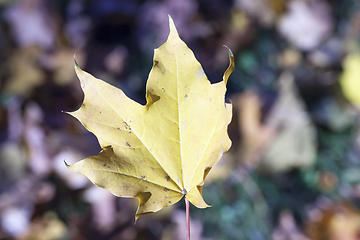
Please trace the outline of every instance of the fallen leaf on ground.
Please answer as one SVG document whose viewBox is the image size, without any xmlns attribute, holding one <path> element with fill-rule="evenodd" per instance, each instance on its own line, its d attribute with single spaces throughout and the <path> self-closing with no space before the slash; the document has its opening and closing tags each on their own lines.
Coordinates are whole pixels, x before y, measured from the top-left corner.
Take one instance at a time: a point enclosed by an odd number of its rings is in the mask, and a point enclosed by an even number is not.
<svg viewBox="0 0 360 240">
<path fill-rule="evenodd" d="M 276 135 L 276 131 L 264 125 L 261 121 L 262 116 L 261 107 L 262 103 L 260 98 L 258 94 L 253 91 L 248 91 L 234 97 L 233 100 L 235 111 L 238 115 L 238 125 L 240 132 L 241 138 L 241 142 L 238 154 L 238 159 L 244 164 L 250 167 L 257 167 L 264 150 L 270 143 Z"/>
<path fill-rule="evenodd" d="M 41 85 L 45 80 L 46 75 L 42 71 L 38 63 L 41 53 L 40 49 L 35 46 L 30 46 L 22 49 L 18 49 L 9 60 L 7 66 L 10 75 L 4 85 L 2 90 L 5 92 L 26 97 L 31 95 L 33 90 L 37 87 Z"/>
<path fill-rule="evenodd" d="M 306 231 L 309 237 L 314 240 L 320 240 L 324 239 L 333 240 L 358 240 L 360 231 L 360 214 L 359 210 L 353 205 L 347 202 L 343 202 L 339 203 L 334 203 L 324 209 L 313 209 L 309 219 L 306 225 Z"/>
<path fill-rule="evenodd" d="M 308 1 L 294 0 L 289 3 L 289 12 L 282 16 L 278 23 L 278 29 L 281 35 L 282 35 L 300 49 L 306 51 L 311 50 L 318 46 L 322 41 L 328 37 L 331 32 L 333 25 L 330 12 L 330 9 L 326 1 Z"/>
<path fill-rule="evenodd" d="M 282 13 L 284 8 L 285 8 L 286 2 L 287 1 L 281 0 L 236 0 L 235 2 L 235 6 L 243 10 L 252 17 L 254 17 L 263 25 L 268 26 L 272 26 L 276 20 L 278 14 Z"/>
<path fill-rule="evenodd" d="M 284 72 L 279 79 L 279 95 L 265 118 L 264 122 L 261 121 L 262 117 L 261 107 L 262 103 L 258 95 L 253 92 L 247 92 L 238 97 L 234 98 L 234 104 L 239 114 L 239 129 L 242 137 L 242 141 L 240 146 L 238 159 L 245 165 L 258 168 L 265 172 L 274 173 L 284 172 L 294 168 L 301 168 L 311 166 L 314 162 L 316 154 L 316 133 L 315 128 L 309 116 L 305 110 L 305 107 L 298 94 L 296 86 L 292 75 L 288 72 Z"/>
<path fill-rule="evenodd" d="M 45 10 L 45 1 L 30 0 L 26 1 L 14 1 L 11 7 L 7 8 L 3 13 L 3 16 L 10 26 L 11 32 L 17 43 L 21 47 L 28 47 L 34 45 L 41 47 L 43 49 L 50 49 L 55 46 L 56 38 L 56 33 L 57 25 L 55 20 L 56 16 L 55 14 Z"/>
<path fill-rule="evenodd" d="M 359 78 L 360 74 L 360 55 L 358 54 L 350 54 L 344 59 L 343 64 L 344 71 L 342 74 L 340 78 L 340 82 L 342 89 L 342 91 L 345 96 L 349 101 L 358 106 L 360 106 L 360 96 L 358 90 L 360 87 L 360 82 Z"/>
<path fill-rule="evenodd" d="M 131 100 L 120 90 L 102 81 L 83 71 L 75 63 L 75 68 L 85 95 L 84 101 L 80 109 L 70 114 L 79 119 L 88 130 L 96 135 L 102 149 L 99 155 L 87 158 L 70 166 L 71 170 L 86 175 L 93 183 L 108 190 L 118 197 L 135 197 L 139 199 L 139 207 L 136 214 L 136 219 L 147 213 L 154 212 L 177 202 L 185 196 L 192 203 L 197 207 L 204 208 L 208 207 L 202 197 L 202 191 L 203 181 L 211 168 L 230 147 L 231 143 L 227 133 L 227 127 L 231 120 L 232 114 L 232 105 L 224 102 L 227 80 L 234 68 L 233 56 L 230 51 L 230 65 L 224 74 L 223 81 L 211 84 L 193 53 L 180 38 L 171 17 L 169 17 L 170 33 L 167 42 L 155 51 L 154 64 L 148 78 L 146 96 L 147 104 L 143 106 Z"/>
<path fill-rule="evenodd" d="M 68 237 L 67 228 L 64 222 L 61 221 L 55 213 L 51 212 L 46 212 L 42 218 L 33 220 L 26 234 L 16 239 L 21 240 L 30 240 L 34 239 L 41 240 L 48 240 L 67 239 Z"/>
<path fill-rule="evenodd" d="M 277 135 L 264 151 L 264 153 L 260 166 L 264 171 L 276 173 L 286 171 L 293 168 L 303 168 L 310 167 L 315 162 L 317 147 L 316 129 L 305 109 L 305 105 L 298 93 L 293 77 L 290 73 L 286 72 L 282 74 L 279 80 L 279 96 L 269 114 L 265 122 L 266 126 L 277 131 Z"/>
</svg>

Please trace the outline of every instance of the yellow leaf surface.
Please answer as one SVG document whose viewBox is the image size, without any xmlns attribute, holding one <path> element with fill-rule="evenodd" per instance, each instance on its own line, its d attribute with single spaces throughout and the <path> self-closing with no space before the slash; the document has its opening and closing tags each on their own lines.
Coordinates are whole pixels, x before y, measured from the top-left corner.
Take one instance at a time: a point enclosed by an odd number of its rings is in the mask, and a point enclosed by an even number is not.
<svg viewBox="0 0 360 240">
<path fill-rule="evenodd" d="M 211 168 L 230 147 L 231 143 L 227 133 L 227 127 L 231 120 L 232 114 L 232 106 L 224 101 L 227 80 L 234 68 L 233 56 L 230 50 L 230 65 L 224 74 L 223 81 L 213 84 L 209 82 L 200 64 L 196 59 L 193 53 L 180 38 L 171 17 L 169 17 L 170 33 L 166 43 L 155 50 L 153 66 L 148 78 L 146 90 L 147 105 L 143 106 L 128 98 L 122 91 L 102 81 L 83 71 L 75 63 L 75 70 L 81 83 L 85 96 L 82 106 L 77 111 L 70 113 L 80 121 L 88 130 L 96 135 L 102 150 L 98 155 L 87 158 L 70 166 L 71 170 L 85 175 L 95 184 L 108 190 L 118 197 L 135 197 L 139 199 L 139 207 L 136 214 L 136 219 L 144 214 L 157 211 L 164 207 L 174 204 L 185 196 L 191 203 L 200 208 L 208 207 L 202 197 L 202 187 L 204 179 Z"/>
</svg>

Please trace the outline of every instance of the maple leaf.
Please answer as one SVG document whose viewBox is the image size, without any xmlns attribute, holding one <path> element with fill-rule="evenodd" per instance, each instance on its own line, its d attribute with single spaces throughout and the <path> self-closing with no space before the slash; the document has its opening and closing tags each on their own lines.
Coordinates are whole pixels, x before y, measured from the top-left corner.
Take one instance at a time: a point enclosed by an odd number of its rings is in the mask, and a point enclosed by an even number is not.
<svg viewBox="0 0 360 240">
<path fill-rule="evenodd" d="M 202 187 L 206 176 L 211 168 L 230 147 L 231 143 L 227 133 L 227 127 L 231 120 L 232 114 L 232 105 L 224 102 L 226 83 L 230 74 L 234 69 L 234 57 L 229 49 L 230 65 L 224 74 L 223 81 L 213 84 L 209 82 L 200 64 L 196 59 L 193 53 L 180 38 L 171 17 L 169 15 L 170 32 L 167 42 L 155 50 L 153 65 L 147 82 L 146 93 L 147 104 L 143 106 L 130 99 L 120 90 L 104 82 L 81 70 L 75 61 L 75 69 L 85 96 L 82 106 L 77 111 L 70 113 L 80 121 L 88 130 L 96 135 L 102 150 L 97 156 L 89 157 L 68 167 L 73 171 L 84 174 L 95 184 L 106 189 L 115 195 L 121 197 L 135 197 L 139 199 L 139 205 L 136 215 L 136 219 L 147 213 L 154 212 L 177 202 L 185 196 L 191 203 L 200 208 L 208 207 L 202 197 Z"/>
</svg>

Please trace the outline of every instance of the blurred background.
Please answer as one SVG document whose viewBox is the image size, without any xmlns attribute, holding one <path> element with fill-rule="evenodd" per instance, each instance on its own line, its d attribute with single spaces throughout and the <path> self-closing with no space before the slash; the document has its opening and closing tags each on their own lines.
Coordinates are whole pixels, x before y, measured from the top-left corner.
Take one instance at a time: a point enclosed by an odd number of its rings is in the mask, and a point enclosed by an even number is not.
<svg viewBox="0 0 360 240">
<path fill-rule="evenodd" d="M 92 185 L 86 178 L 67 169 L 63 160 L 70 164 L 100 152 L 96 137 L 85 130 L 78 121 L 62 111 L 73 111 L 80 107 L 83 95 L 73 69 L 74 53 L 80 66 L 95 76 L 124 90 L 128 97 L 145 104 L 145 84 L 152 65 L 153 50 L 165 42 L 168 32 L 168 14 L 172 15 L 181 37 L 194 52 L 211 82 L 219 82 L 228 65 L 227 45 L 235 54 L 236 70 L 229 79 L 226 99 L 234 104 L 234 113 L 229 133 L 233 143 L 231 149 L 210 172 L 203 190 L 204 199 L 213 207 L 206 209 L 191 208 L 191 222 L 192 240 L 311 240 L 360 240 L 360 134 L 359 127 L 360 85 L 360 2 L 356 0 L 81 0 L 0 0 L 0 239 L 39 240 L 157 240 L 186 240 L 184 202 L 180 202 L 159 212 L 141 217 L 134 226 L 137 200 L 116 198 L 105 190 Z"/>
</svg>

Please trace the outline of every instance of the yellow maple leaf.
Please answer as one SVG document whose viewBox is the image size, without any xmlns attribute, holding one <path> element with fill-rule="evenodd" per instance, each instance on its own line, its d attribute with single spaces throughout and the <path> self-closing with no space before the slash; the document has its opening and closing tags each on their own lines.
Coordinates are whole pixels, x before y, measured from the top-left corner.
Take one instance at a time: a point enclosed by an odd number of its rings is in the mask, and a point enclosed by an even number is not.
<svg viewBox="0 0 360 240">
<path fill-rule="evenodd" d="M 128 98 L 122 91 L 82 71 L 75 62 L 75 71 L 81 83 L 85 96 L 82 106 L 77 111 L 70 113 L 80 121 L 88 130 L 96 135 L 102 150 L 97 156 L 89 157 L 68 167 L 72 170 L 85 175 L 95 184 L 108 190 L 115 195 L 121 197 L 135 197 L 139 199 L 139 207 L 136 214 L 136 219 L 144 214 L 157 211 L 164 207 L 174 204 L 185 196 L 191 203 L 200 208 L 208 207 L 202 197 L 202 187 L 204 179 L 211 168 L 230 147 L 231 143 L 227 133 L 227 127 L 231 120 L 232 114 L 232 105 L 224 102 L 226 83 L 230 74 L 234 69 L 234 59 L 230 50 L 230 65 L 224 74 L 223 81 L 213 84 L 209 82 L 200 64 L 196 59 L 193 53 L 180 38 L 171 17 L 169 17 L 170 33 L 167 42 L 155 50 L 153 67 L 151 71 L 147 82 L 146 93 L 147 104 L 143 106 Z"/>
</svg>

